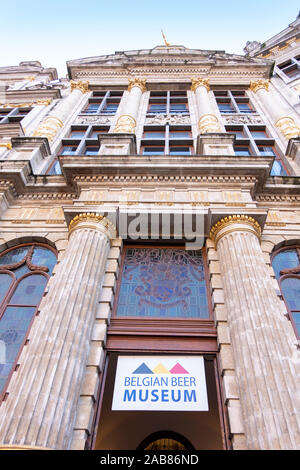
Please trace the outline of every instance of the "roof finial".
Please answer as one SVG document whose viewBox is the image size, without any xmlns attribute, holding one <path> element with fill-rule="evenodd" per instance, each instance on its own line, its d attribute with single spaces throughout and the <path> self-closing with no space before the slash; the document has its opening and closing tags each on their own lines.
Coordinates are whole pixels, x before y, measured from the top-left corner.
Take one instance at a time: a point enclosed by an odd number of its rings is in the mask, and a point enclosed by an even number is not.
<svg viewBox="0 0 300 470">
<path fill-rule="evenodd" d="M 170 46 L 170 43 L 168 43 L 162 29 L 161 30 L 162 34 L 164 41 L 164 42 L 166 46 Z"/>
</svg>

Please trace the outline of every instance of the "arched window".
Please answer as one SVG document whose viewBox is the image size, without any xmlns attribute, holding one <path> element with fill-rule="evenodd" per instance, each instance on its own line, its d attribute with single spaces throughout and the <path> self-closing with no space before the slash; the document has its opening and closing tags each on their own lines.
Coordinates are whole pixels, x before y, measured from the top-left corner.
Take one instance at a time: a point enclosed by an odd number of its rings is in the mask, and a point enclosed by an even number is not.
<svg viewBox="0 0 300 470">
<path fill-rule="evenodd" d="M 275 252 L 272 258 L 272 266 L 280 287 L 281 292 L 287 307 L 290 319 L 292 323 L 298 338 L 300 337 L 300 245 L 298 246 L 293 246 L 281 248 Z"/>
<path fill-rule="evenodd" d="M 0 254 L 0 397 L 4 393 L 10 376 L 16 365 L 17 360 L 28 335 L 29 330 L 48 281 L 57 260 L 54 250 L 47 246 L 36 243 L 34 244 L 26 244 L 11 248 Z"/>
</svg>

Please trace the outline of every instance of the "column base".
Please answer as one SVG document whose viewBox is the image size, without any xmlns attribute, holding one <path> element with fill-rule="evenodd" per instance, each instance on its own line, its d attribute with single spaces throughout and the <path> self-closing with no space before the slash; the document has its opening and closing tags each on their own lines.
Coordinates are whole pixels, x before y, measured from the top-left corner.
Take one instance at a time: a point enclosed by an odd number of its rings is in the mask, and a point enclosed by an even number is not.
<svg viewBox="0 0 300 470">
<path fill-rule="evenodd" d="M 37 446 L 25 445 L 17 445 L 11 444 L 9 445 L 0 445 L 0 451 L 7 450 L 14 450 L 12 451 L 19 450 L 23 451 L 26 450 L 54 450 L 50 448 L 41 447 Z"/>
</svg>

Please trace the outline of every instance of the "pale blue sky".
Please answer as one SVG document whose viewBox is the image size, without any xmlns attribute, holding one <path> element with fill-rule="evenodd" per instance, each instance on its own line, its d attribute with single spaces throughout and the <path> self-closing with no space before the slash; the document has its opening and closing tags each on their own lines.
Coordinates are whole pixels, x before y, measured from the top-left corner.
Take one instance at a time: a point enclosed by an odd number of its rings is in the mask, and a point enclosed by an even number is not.
<svg viewBox="0 0 300 470">
<path fill-rule="evenodd" d="M 300 9 L 300 0 L 247 0 L 119 0 L 0 0 L 1 38 L 0 66 L 16 65 L 25 60 L 38 60 L 46 67 L 57 67 L 59 76 L 65 76 L 67 72 L 65 64 L 67 60 L 113 53 L 117 51 L 136 49 L 151 48 L 163 43 L 160 29 L 163 29 L 169 43 L 199 49 L 215 49 L 224 50 L 229 53 L 243 54 L 243 48 L 248 40 L 258 40 L 263 42 L 285 28 L 295 19 Z"/>
</svg>

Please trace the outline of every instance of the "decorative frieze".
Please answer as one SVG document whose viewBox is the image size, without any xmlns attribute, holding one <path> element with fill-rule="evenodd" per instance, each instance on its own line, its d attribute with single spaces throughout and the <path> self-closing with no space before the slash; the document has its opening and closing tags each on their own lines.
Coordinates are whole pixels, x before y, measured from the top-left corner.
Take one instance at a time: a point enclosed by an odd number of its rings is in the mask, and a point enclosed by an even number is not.
<svg viewBox="0 0 300 470">
<path fill-rule="evenodd" d="M 153 124 L 160 125 L 166 125 L 167 123 L 172 124 L 185 124 L 189 125 L 191 121 L 190 120 L 190 116 L 182 114 L 183 113 L 176 113 L 175 115 L 167 114 L 155 114 L 157 115 L 151 117 L 147 117 L 145 121 L 145 125 Z"/>
<path fill-rule="evenodd" d="M 249 115 L 231 114 L 229 115 L 223 115 L 222 118 L 223 122 L 226 126 L 228 124 L 239 125 L 259 125 L 264 124 L 264 122 L 262 118 L 258 115 Z"/>
</svg>

